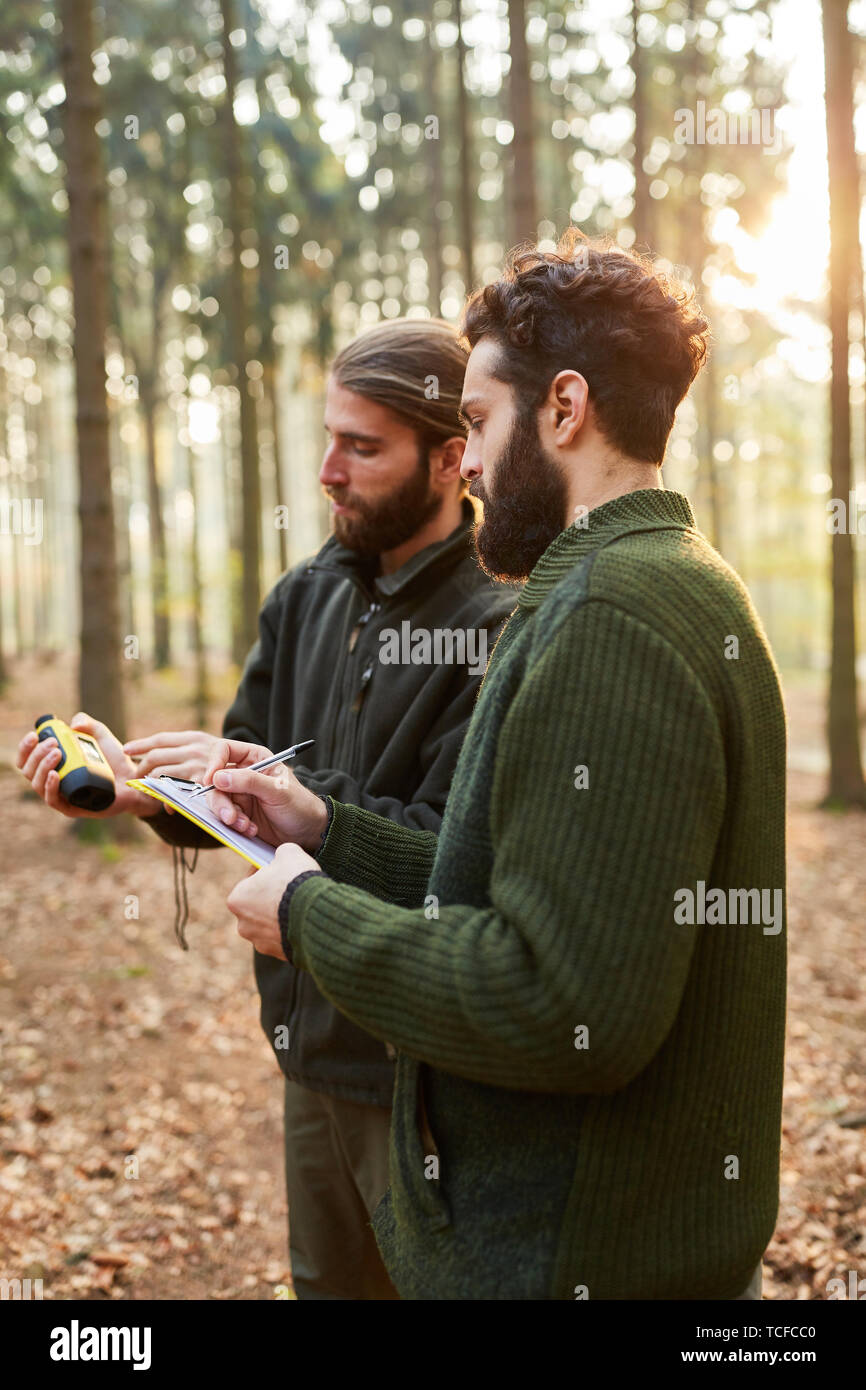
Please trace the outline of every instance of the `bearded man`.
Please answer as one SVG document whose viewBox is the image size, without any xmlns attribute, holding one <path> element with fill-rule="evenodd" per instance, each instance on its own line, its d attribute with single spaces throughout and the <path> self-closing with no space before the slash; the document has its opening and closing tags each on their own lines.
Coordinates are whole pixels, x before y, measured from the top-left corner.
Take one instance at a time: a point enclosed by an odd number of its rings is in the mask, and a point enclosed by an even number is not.
<svg viewBox="0 0 866 1390">
<path fill-rule="evenodd" d="M 333 505 L 333 533 L 316 556 L 286 573 L 263 604 L 258 637 L 223 725 L 224 735 L 254 748 L 252 758 L 313 738 L 294 774 L 314 798 L 335 797 L 408 829 L 435 836 L 487 657 L 516 596 L 480 572 L 472 551 L 473 510 L 459 471 L 466 441 L 459 411 L 467 355 L 453 327 L 439 320 L 398 319 L 365 332 L 337 354 L 329 375 L 324 421 L 329 440 L 318 477 Z M 334 1007 L 308 972 L 256 952 L 262 1024 L 285 1078 L 285 1156 L 293 1285 L 300 1300 L 383 1299 L 396 1297 L 371 1231 L 370 1216 L 387 1187 L 389 1122 L 396 1061 L 390 1042 L 366 1033 Z M 118 797 L 106 815 L 136 813 L 173 845 L 213 848 L 216 842 L 182 817 L 161 812 L 158 802 L 125 786 L 126 777 L 164 774 L 201 780 L 220 739 L 204 731 L 161 732 L 120 746 L 105 726 L 81 713 L 71 723 L 97 738 L 117 777 Z M 56 744 L 27 735 L 19 749 L 19 765 L 48 805 L 67 815 L 79 814 L 58 795 Z M 395 653 L 394 636 L 406 628 L 413 638 Z"/>
<path fill-rule="evenodd" d="M 328 808 L 290 778 L 282 788 L 264 774 L 210 770 L 239 813 L 265 808 L 277 858 L 234 889 L 228 903 L 257 949 L 290 958 L 356 1023 L 399 1048 L 389 1187 L 372 1224 L 400 1295 L 425 1299 L 731 1299 L 760 1296 L 760 1264 L 777 1212 L 785 1010 L 784 912 L 763 918 L 763 902 L 781 902 L 785 878 L 785 722 L 776 671 L 762 627 L 741 582 L 700 533 L 687 498 L 664 488 L 660 471 L 675 412 L 706 356 L 707 325 L 689 294 L 623 249 L 568 239 L 556 253 L 524 251 L 469 303 L 464 327 L 471 349 L 461 406 L 470 432 L 461 470 L 485 508 L 476 547 L 489 573 L 526 581 L 490 663 L 460 756 L 438 840 L 329 797 Z M 737 921 L 717 908 L 720 900 L 738 906 Z"/>
</svg>

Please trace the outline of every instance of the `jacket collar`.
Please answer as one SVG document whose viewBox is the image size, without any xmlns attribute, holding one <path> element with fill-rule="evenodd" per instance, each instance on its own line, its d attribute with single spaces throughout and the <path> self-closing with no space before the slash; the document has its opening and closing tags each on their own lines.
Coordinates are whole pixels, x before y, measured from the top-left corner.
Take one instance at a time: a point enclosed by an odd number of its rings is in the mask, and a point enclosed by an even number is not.
<svg viewBox="0 0 866 1390">
<path fill-rule="evenodd" d="M 468 498 L 463 498 L 461 522 L 447 537 L 419 551 L 394 573 L 376 576 L 377 562 L 375 558 L 361 555 L 345 547 L 331 535 L 311 562 L 309 568 L 322 569 L 343 574 L 367 593 L 382 597 L 390 597 L 404 589 L 422 573 L 442 562 L 452 562 L 472 553 L 472 531 L 475 519 L 474 509 Z"/>
<path fill-rule="evenodd" d="M 631 532 L 659 529 L 696 529 L 696 522 L 690 504 L 684 495 L 668 490 L 651 488 L 630 492 L 604 503 L 587 513 L 579 520 L 583 523 L 569 525 L 548 547 L 536 563 L 519 595 L 518 603 L 521 608 L 533 609 L 538 607 L 553 587 L 581 560 L 621 536 Z"/>
</svg>

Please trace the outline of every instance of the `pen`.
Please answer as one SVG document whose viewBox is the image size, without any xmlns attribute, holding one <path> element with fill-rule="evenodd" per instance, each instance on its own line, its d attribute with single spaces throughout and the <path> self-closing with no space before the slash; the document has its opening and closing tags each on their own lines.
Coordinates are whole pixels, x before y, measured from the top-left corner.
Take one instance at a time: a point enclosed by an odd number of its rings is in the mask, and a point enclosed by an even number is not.
<svg viewBox="0 0 866 1390">
<path fill-rule="evenodd" d="M 260 771 L 280 762 L 287 761 L 295 756 L 301 750 L 313 745 L 316 740 L 307 740 L 291 746 L 285 750 L 255 764 L 245 770 L 254 771 Z M 213 784 L 204 787 L 200 787 L 192 793 L 189 799 L 193 799 L 199 795 L 216 789 Z"/>
</svg>

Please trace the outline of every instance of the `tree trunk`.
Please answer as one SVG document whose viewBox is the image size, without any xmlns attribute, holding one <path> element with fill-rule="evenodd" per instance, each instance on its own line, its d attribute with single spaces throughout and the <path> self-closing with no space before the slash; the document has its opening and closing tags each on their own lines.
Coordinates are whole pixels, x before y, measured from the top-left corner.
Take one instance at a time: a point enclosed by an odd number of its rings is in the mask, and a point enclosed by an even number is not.
<svg viewBox="0 0 866 1390">
<path fill-rule="evenodd" d="M 263 383 L 269 409 L 273 439 L 274 479 L 274 499 L 276 505 L 288 508 L 288 488 L 285 480 L 283 464 L 282 429 L 278 396 L 276 385 L 277 370 L 276 359 L 278 348 L 271 335 L 267 356 L 264 364 Z M 288 568 L 288 531 L 285 526 L 281 525 L 277 527 L 280 572 L 284 573 Z"/>
<path fill-rule="evenodd" d="M 0 547 L 0 696 L 8 685 L 8 670 L 4 645 L 4 624 L 3 595 L 6 591 L 6 587 L 3 570 L 4 570 L 3 562 L 2 547 Z"/>
<path fill-rule="evenodd" d="M 508 239 L 511 246 L 526 240 L 535 244 L 538 233 L 538 223 L 532 90 L 530 78 L 524 0 L 508 0 L 509 44 L 511 63 L 508 85 L 509 114 L 513 130 L 513 158 L 510 164 L 510 176 L 507 194 L 508 222 Z"/>
<path fill-rule="evenodd" d="M 29 546 L 25 546 L 13 535 L 11 548 L 12 570 L 13 623 L 16 636 L 16 654 L 25 655 L 35 651 L 39 642 L 32 602 L 32 569 Z M 22 515 L 32 493 L 24 478 L 31 462 L 27 430 L 26 406 L 20 390 L 10 397 L 7 422 L 7 446 L 10 442 L 9 433 L 10 426 L 18 432 L 20 441 L 17 456 L 17 467 L 8 471 L 7 478 L 8 493 L 14 509 L 16 504 Z M 12 335 L 10 330 L 9 341 L 15 344 L 12 352 L 23 357 L 29 350 L 26 340 Z"/>
<path fill-rule="evenodd" d="M 120 439 L 120 421 L 112 426 L 112 438 L 114 449 L 114 474 L 123 478 L 123 487 L 116 511 L 116 551 L 119 571 L 118 604 L 123 635 L 137 633 L 135 614 L 134 578 L 130 524 L 131 518 L 132 479 L 133 475 L 129 453 L 124 447 Z M 140 674 L 140 660 L 130 660 L 128 667 L 129 675 L 132 681 L 137 681 Z"/>
<path fill-rule="evenodd" d="M 63 114 L 70 262 L 75 322 L 76 418 L 79 476 L 81 644 L 80 649 L 79 695 L 81 707 L 110 726 L 120 738 L 125 737 L 115 543 L 105 376 L 106 268 L 105 188 L 100 145 L 95 127 L 100 117 L 99 93 L 92 74 L 92 54 L 96 46 L 90 0 L 61 0 L 62 35 L 60 43 L 61 66 L 66 95 Z"/>
<path fill-rule="evenodd" d="M 466 294 L 470 293 L 474 287 L 474 194 L 472 174 L 472 161 L 473 153 L 469 96 L 466 84 L 466 49 L 462 31 L 462 0 L 455 0 L 455 19 L 457 27 L 456 59 L 457 63 L 457 97 L 460 157 L 459 162 L 459 207 L 461 242 Z"/>
<path fill-rule="evenodd" d="M 696 491 L 701 500 L 700 520 L 714 547 L 721 548 L 719 525 L 722 508 L 715 457 L 717 417 L 717 365 L 708 361 L 697 389 L 699 402 L 700 424 Z M 683 202 L 679 218 L 680 260 L 689 270 L 693 284 L 700 290 L 703 272 L 712 250 L 706 227 L 706 209 L 700 198 L 701 181 L 707 169 L 707 146 L 702 144 L 686 145 L 686 156 L 682 163 L 684 175 Z M 682 82 L 682 100 L 685 105 L 693 105 L 699 96 L 706 63 L 705 57 L 694 46 L 689 52 L 689 62 Z M 694 0 L 689 0 L 688 15 L 690 25 L 697 25 L 701 11 Z"/>
<path fill-rule="evenodd" d="M 822 0 L 830 207 L 830 266 L 829 323 L 831 338 L 830 426 L 830 469 L 834 497 L 841 500 L 850 527 L 851 455 L 851 427 L 848 365 L 849 347 L 849 307 L 853 289 L 862 277 L 859 247 L 859 197 L 853 121 L 852 37 L 847 26 L 847 0 Z M 860 750 L 856 669 L 855 567 L 852 535 L 847 528 L 831 537 L 832 611 L 831 623 L 831 657 L 827 727 L 830 763 L 828 800 L 838 804 L 863 803 L 866 799 Z"/>
<path fill-rule="evenodd" d="M 241 603 L 242 543 L 241 488 L 236 459 L 234 421 L 233 413 L 225 404 L 221 410 L 220 433 L 223 485 L 228 543 L 228 586 L 231 658 L 235 664 L 242 665 L 249 649 L 245 642 L 242 619 Z"/>
<path fill-rule="evenodd" d="M 39 411 L 41 439 L 39 452 L 46 461 L 39 488 L 44 498 L 43 562 L 45 573 L 45 603 L 46 623 L 43 641 L 50 653 L 54 655 L 64 650 L 65 645 L 57 624 L 58 592 L 63 587 L 58 585 L 58 560 L 56 538 L 58 509 L 57 502 L 58 486 L 55 443 L 55 418 L 54 369 L 46 353 L 40 363 L 40 380 L 43 390 Z"/>
<path fill-rule="evenodd" d="M 261 531 L 261 502 L 255 403 L 249 391 L 246 371 L 249 310 L 244 268 L 240 258 L 243 249 L 242 234 L 249 224 L 246 175 L 242 167 L 240 136 L 234 114 L 236 75 L 235 51 L 228 37 L 236 27 L 234 0 L 220 0 L 223 23 L 223 56 L 226 85 L 225 111 L 226 172 L 229 185 L 229 223 L 232 236 L 232 264 L 230 278 L 230 352 L 236 371 L 240 405 L 242 516 L 241 638 L 246 651 L 252 646 L 257 636 L 260 599 Z"/>
<path fill-rule="evenodd" d="M 160 310 L 161 290 L 160 277 L 154 271 L 151 307 L 151 339 L 148 364 L 139 380 L 139 394 L 144 420 L 148 502 L 150 558 L 154 640 L 153 660 L 155 670 L 165 669 L 171 661 L 167 547 L 157 455 L 157 421 L 159 372 L 162 343 Z"/>
<path fill-rule="evenodd" d="M 142 377 L 140 381 L 140 396 L 145 434 L 145 449 L 149 528 L 150 578 L 154 636 L 153 659 L 154 669 L 165 669 L 170 663 L 170 642 L 168 604 L 166 540 L 157 463 L 155 392 L 151 382 Z"/>
<path fill-rule="evenodd" d="M 436 139 L 426 139 L 430 206 L 427 259 L 429 292 L 428 299 L 430 311 L 435 317 L 440 317 L 443 286 L 442 229 L 437 210 L 444 197 L 441 137 L 440 131 Z M 433 25 L 429 22 L 427 38 L 427 95 L 428 113 L 436 114 L 440 108 L 440 92 L 439 75 L 441 56 L 436 44 Z"/>
<path fill-rule="evenodd" d="M 118 580 L 118 610 L 121 639 L 136 632 L 134 624 L 130 621 L 132 612 L 131 595 L 132 566 L 130 529 L 131 471 L 127 449 L 121 438 L 124 412 L 122 404 L 109 402 L 109 450 L 112 463 L 115 545 Z"/>
<path fill-rule="evenodd" d="M 191 543 L 191 583 L 192 611 L 191 630 L 194 659 L 194 724 L 197 729 L 206 729 L 210 702 L 206 648 L 204 637 L 203 590 L 200 555 L 201 528 L 200 517 L 201 513 L 197 474 L 197 454 L 194 446 L 189 446 L 186 451 L 189 474 L 189 486 L 193 510 L 193 521 Z"/>
<path fill-rule="evenodd" d="M 635 233 L 635 248 L 641 251 L 651 250 L 653 246 L 653 201 L 649 193 L 649 178 L 643 166 L 647 153 L 646 116 L 646 65 L 644 52 L 638 42 L 638 23 L 640 15 L 640 0 L 632 0 L 632 42 L 631 65 L 634 82 L 632 103 L 634 117 L 634 159 L 633 163 L 635 184 L 633 221 Z"/>
<path fill-rule="evenodd" d="M 3 587 L 10 597 L 10 615 L 11 651 L 16 658 L 24 649 L 22 627 L 20 587 L 20 574 L 18 560 L 18 551 L 13 538 L 9 550 L 9 580 Z M 0 434 L 0 453 L 9 458 L 9 430 L 12 401 L 12 397 L 8 387 L 8 374 L 6 368 L 0 368 L 0 400 L 2 427 Z M 4 491 L 11 504 L 15 493 L 15 475 L 9 471 L 6 476 Z"/>
<path fill-rule="evenodd" d="M 8 669 L 4 647 L 4 626 L 3 595 L 7 592 L 14 593 L 11 583 L 7 584 L 3 571 L 3 548 L 0 544 L 0 694 L 8 683 Z M 0 452 L 5 456 L 7 452 L 7 373 L 4 365 L 0 362 Z M 9 491 L 9 484 L 7 480 L 0 491 L 0 498 Z M 0 318 L 0 332 L 5 328 L 2 318 Z"/>
<path fill-rule="evenodd" d="M 49 531 L 52 514 L 48 474 L 51 470 L 44 467 L 43 460 L 50 457 L 42 424 L 44 413 L 44 397 L 42 403 L 22 406 L 26 435 L 28 439 L 32 436 L 34 442 L 30 461 L 33 495 L 42 501 L 42 524 L 41 543 L 31 549 L 31 561 L 33 592 L 33 610 L 37 652 L 43 659 L 51 652 L 51 634 L 50 630 L 51 610 L 50 557 L 52 550 Z M 31 354 L 37 357 L 36 381 L 46 382 L 46 359 L 39 347 L 31 346 Z"/>
<path fill-rule="evenodd" d="M 709 540 L 718 551 L 723 552 L 724 532 L 722 516 L 723 507 L 721 486 L 718 467 L 714 452 L 718 434 L 717 417 L 718 389 L 716 365 L 714 358 L 710 353 L 702 375 L 702 431 L 707 514 L 709 518 Z"/>
<path fill-rule="evenodd" d="M 8 683 L 8 673 L 4 648 L 4 619 L 2 599 L 3 587 L 3 571 L 2 560 L 0 560 L 0 694 L 1 696 Z"/>
<path fill-rule="evenodd" d="M 11 561 L 12 628 L 15 640 L 14 649 L 16 657 L 24 654 L 32 647 L 31 634 L 27 633 L 24 615 L 24 582 L 19 547 L 13 543 L 10 550 Z M 15 476 L 10 474 L 8 481 L 8 488 L 10 499 L 14 497 L 19 486 Z"/>
</svg>

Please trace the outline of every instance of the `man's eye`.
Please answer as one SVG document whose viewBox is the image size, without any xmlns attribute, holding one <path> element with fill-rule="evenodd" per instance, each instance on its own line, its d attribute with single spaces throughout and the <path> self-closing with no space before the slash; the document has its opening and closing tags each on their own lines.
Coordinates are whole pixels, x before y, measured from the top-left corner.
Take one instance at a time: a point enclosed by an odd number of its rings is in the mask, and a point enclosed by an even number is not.
<svg viewBox="0 0 866 1390">
<path fill-rule="evenodd" d="M 483 422 L 479 419 L 469 419 L 469 428 L 470 432 L 477 430 L 481 428 Z"/>
<path fill-rule="evenodd" d="M 365 448 L 356 444 L 354 447 L 354 451 L 361 457 L 368 458 L 374 456 L 376 452 L 375 448 Z"/>
</svg>

